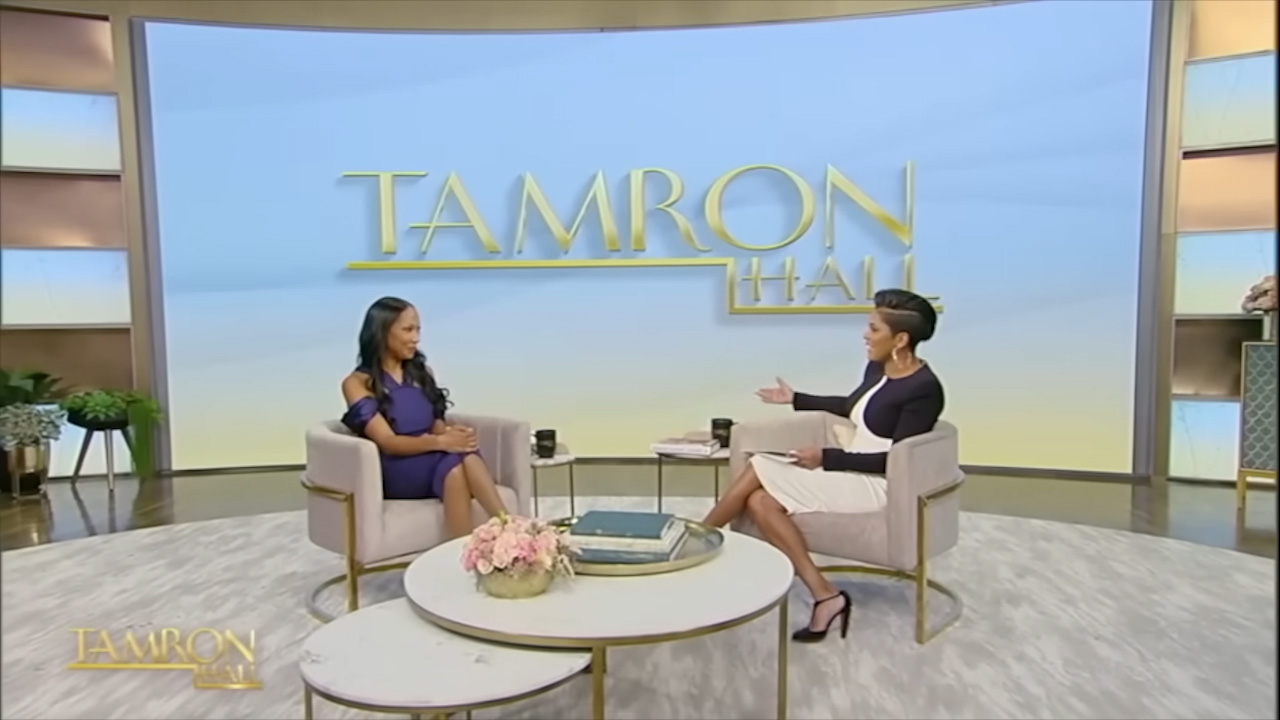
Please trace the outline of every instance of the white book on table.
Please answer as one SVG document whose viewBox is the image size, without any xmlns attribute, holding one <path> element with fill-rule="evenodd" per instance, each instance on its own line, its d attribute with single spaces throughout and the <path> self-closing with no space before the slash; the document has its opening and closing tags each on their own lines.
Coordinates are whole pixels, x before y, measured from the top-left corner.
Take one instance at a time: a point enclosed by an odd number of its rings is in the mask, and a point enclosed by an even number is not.
<svg viewBox="0 0 1280 720">
<path fill-rule="evenodd" d="M 715 440 L 702 440 L 679 438 L 673 438 L 659 441 L 651 445 L 651 451 L 656 454 L 671 455 L 684 455 L 700 457 L 710 457 L 721 449 L 719 442 Z"/>
</svg>

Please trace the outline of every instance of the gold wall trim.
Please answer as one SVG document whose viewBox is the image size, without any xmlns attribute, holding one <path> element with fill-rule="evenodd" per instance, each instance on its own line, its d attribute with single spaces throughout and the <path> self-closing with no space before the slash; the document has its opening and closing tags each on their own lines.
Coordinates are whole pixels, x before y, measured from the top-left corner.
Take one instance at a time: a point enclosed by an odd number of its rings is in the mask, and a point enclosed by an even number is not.
<svg viewBox="0 0 1280 720">
<path fill-rule="evenodd" d="M 113 18 L 144 18 L 236 24 L 376 30 L 552 30 L 700 26 L 778 22 L 883 14 L 894 14 L 972 6 L 988 6 L 1020 0 L 359 0 L 82 0 L 5 0 L 5 6 L 65 13 L 109 15 Z"/>
</svg>

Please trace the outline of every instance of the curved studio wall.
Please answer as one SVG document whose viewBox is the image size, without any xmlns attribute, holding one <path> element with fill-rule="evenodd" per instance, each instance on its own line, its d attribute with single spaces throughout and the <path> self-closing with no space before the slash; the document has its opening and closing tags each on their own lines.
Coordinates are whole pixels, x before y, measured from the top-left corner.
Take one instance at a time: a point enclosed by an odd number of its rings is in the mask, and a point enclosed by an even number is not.
<svg viewBox="0 0 1280 720">
<path fill-rule="evenodd" d="M 711 416 L 761 417 L 750 391 L 779 374 L 806 391 L 845 393 L 861 376 L 863 314 L 795 314 L 800 305 L 865 305 L 868 288 L 911 284 L 944 305 L 939 333 L 926 354 L 949 387 L 948 418 L 963 428 L 965 464 L 1128 472 L 1131 466 L 1137 273 L 1151 14 L 1150 2 L 1079 3 L 1063 0 L 908 15 L 768 25 L 608 33 L 483 34 L 328 32 L 149 22 L 145 24 L 174 470 L 300 463 L 304 428 L 341 412 L 338 381 L 354 364 L 355 336 L 365 306 L 382 294 L 400 295 L 423 309 L 425 352 L 462 410 L 527 418 L 537 426 L 556 427 L 579 456 L 637 456 L 657 437 L 703 427 Z M 348 174 L 394 171 L 394 205 L 385 224 L 376 178 Z M 624 267 L 501 267 L 511 260 L 566 260 Z M 781 281 L 729 282 L 753 271 L 798 277 L 793 298 Z M 658 205 L 676 180 L 684 188 L 670 208 L 687 220 L 687 231 Z M 446 264 L 392 270 L 386 261 Z M 473 224 L 437 228 L 422 252 L 431 222 Z"/>
</svg>

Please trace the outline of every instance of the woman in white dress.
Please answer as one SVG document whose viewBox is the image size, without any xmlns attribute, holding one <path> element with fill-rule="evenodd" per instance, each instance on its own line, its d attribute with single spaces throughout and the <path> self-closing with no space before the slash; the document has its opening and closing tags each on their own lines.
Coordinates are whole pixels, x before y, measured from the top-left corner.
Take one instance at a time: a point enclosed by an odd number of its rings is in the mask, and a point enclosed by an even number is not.
<svg viewBox="0 0 1280 720">
<path fill-rule="evenodd" d="M 877 291 L 864 338 L 868 362 L 861 384 L 848 396 L 817 396 L 796 392 L 779 377 L 776 386 L 756 391 L 762 402 L 792 406 L 796 411 L 822 411 L 851 419 L 854 430 L 839 433 L 837 447 L 792 449 L 787 458 L 757 453 L 703 522 L 719 528 L 746 511 L 765 538 L 789 556 L 798 576 L 813 595 L 814 603 L 810 624 L 793 634 L 795 641 L 818 642 L 838 620 L 842 637 L 846 636 L 852 604 L 847 593 L 836 589 L 814 564 L 803 538 L 790 515 L 817 512 L 856 514 L 881 511 L 887 503 L 885 470 L 892 443 L 931 431 L 945 406 L 941 382 L 915 352 L 919 343 L 931 338 L 936 327 L 937 313 L 929 302 L 915 293 L 897 289 Z"/>
</svg>

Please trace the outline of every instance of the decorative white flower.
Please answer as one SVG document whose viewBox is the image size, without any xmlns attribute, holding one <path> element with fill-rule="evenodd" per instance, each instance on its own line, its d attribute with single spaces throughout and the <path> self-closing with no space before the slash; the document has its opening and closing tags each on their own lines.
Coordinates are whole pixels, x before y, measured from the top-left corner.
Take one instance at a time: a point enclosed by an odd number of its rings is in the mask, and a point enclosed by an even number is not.
<svg viewBox="0 0 1280 720">
<path fill-rule="evenodd" d="M 1265 312 L 1280 310 L 1280 297 L 1278 297 L 1278 284 L 1276 275 L 1265 276 L 1258 284 L 1250 288 L 1241 305 L 1243 312 Z"/>
<path fill-rule="evenodd" d="M 15 404 L 0 408 L 0 445 L 6 450 L 12 450 L 18 447 L 32 446 L 59 439 L 66 414 L 62 409 L 55 406 L 50 407 L 27 404 Z"/>
</svg>

